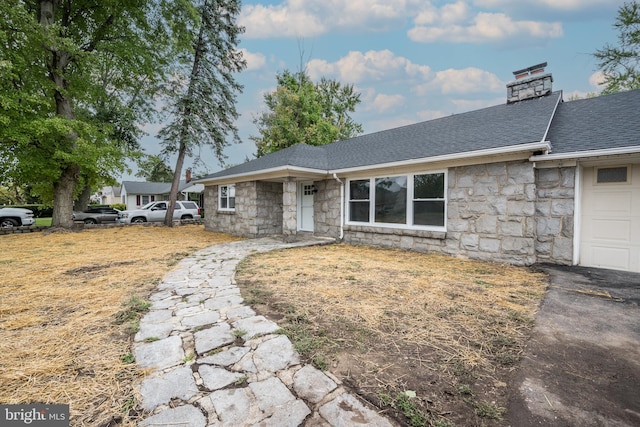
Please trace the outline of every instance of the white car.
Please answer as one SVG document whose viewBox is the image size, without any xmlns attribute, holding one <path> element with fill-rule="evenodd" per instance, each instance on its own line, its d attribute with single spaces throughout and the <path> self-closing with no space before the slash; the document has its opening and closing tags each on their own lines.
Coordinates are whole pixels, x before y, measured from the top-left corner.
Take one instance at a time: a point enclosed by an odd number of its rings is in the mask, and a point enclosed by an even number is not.
<svg viewBox="0 0 640 427">
<path fill-rule="evenodd" d="M 127 224 L 134 223 L 157 222 L 164 222 L 169 201 L 156 201 L 148 204 L 139 209 L 133 210 L 127 210 L 119 212 L 117 222 Z M 197 220 L 201 219 L 200 209 L 196 203 L 191 201 L 177 201 L 175 207 L 173 215 L 173 220 L 183 220 L 192 219 Z"/>
<path fill-rule="evenodd" d="M 33 213 L 31 210 L 22 208 L 0 208 L 0 227 L 5 228 L 23 226 L 29 226 L 35 224 L 35 221 Z"/>
</svg>

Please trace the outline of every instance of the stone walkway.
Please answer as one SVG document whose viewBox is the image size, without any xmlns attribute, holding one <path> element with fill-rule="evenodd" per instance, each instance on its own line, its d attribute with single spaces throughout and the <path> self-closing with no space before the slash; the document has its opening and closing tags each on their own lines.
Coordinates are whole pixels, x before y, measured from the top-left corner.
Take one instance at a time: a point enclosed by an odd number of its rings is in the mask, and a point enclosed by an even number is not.
<svg viewBox="0 0 640 427">
<path fill-rule="evenodd" d="M 133 350 L 138 366 L 149 373 L 138 387 L 139 400 L 147 416 L 138 426 L 204 427 L 209 426 L 271 426 L 275 427 L 300 426 L 314 427 L 329 426 L 395 426 L 393 422 L 381 416 L 343 388 L 338 379 L 309 365 L 301 365 L 299 356 L 286 336 L 277 334 L 278 325 L 255 313 L 243 300 L 233 278 L 237 264 L 249 254 L 277 249 L 322 244 L 328 241 L 314 240 L 286 243 L 270 237 L 213 246 L 198 252 L 179 263 L 177 268 L 166 276 L 151 299 L 153 303 L 150 310 L 141 320 Z"/>
</svg>

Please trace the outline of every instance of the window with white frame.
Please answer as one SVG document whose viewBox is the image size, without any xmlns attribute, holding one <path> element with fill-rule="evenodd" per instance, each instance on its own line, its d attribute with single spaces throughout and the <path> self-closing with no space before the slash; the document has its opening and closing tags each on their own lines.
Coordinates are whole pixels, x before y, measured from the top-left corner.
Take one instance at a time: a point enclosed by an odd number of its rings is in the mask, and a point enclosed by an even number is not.
<svg viewBox="0 0 640 427">
<path fill-rule="evenodd" d="M 235 185 L 223 185 L 219 186 L 219 195 L 218 199 L 219 201 L 218 206 L 219 210 L 234 211 L 235 209 Z"/>
<path fill-rule="evenodd" d="M 399 228 L 432 229 L 443 230 L 446 223 L 446 172 L 378 177 L 374 178 L 349 180 L 348 191 L 348 223 L 357 224 L 378 225 Z"/>
</svg>

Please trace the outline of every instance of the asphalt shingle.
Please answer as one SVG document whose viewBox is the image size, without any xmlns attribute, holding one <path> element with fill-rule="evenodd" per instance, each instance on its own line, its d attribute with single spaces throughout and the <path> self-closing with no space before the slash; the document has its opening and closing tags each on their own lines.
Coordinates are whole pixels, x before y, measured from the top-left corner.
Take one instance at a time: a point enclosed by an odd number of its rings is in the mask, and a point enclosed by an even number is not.
<svg viewBox="0 0 640 427">
<path fill-rule="evenodd" d="M 585 151 L 627 147 L 640 145 L 640 89 L 608 95 L 561 103 L 555 116 L 549 131 L 549 139 L 552 145 L 551 154 L 558 154 Z"/>
</svg>

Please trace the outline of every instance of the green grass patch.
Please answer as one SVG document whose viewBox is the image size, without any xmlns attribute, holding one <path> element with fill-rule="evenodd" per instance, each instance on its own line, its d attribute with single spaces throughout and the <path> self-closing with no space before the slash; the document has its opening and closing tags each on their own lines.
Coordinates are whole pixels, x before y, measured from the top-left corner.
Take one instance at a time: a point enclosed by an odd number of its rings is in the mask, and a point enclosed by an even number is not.
<svg viewBox="0 0 640 427">
<path fill-rule="evenodd" d="M 45 226 L 50 227 L 52 223 L 52 218 L 48 217 L 50 218 L 35 218 L 35 226 Z"/>
</svg>

